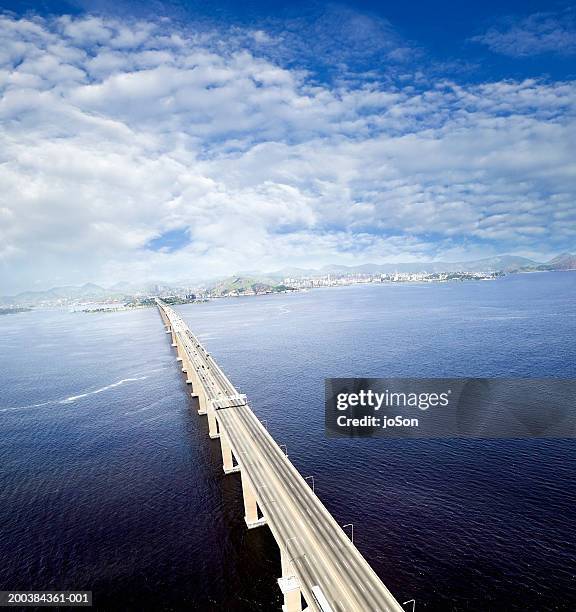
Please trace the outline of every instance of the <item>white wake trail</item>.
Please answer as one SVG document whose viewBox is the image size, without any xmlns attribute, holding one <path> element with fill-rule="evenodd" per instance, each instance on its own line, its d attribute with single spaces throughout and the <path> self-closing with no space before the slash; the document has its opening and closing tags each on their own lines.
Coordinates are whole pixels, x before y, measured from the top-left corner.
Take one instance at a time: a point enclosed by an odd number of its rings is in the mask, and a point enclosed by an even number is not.
<svg viewBox="0 0 576 612">
<path fill-rule="evenodd" d="M 98 394 L 108 390 L 119 386 L 127 382 L 132 382 L 146 379 L 148 376 L 143 376 L 139 377 L 131 378 L 126 378 L 96 390 L 80 394 L 75 396 L 71 396 L 59 402 L 61 404 L 71 403 L 86 396 Z"/>
<path fill-rule="evenodd" d="M 23 410 L 34 408 L 42 407 L 55 404 L 69 404 L 88 396 L 102 393 L 110 389 L 112 389 L 128 382 L 134 382 L 144 380 L 149 377 L 145 375 L 143 376 L 126 378 L 97 389 L 93 391 L 89 391 L 75 395 L 59 400 L 53 400 L 45 402 L 21 406 L 0 408 L 0 413 Z"/>
</svg>

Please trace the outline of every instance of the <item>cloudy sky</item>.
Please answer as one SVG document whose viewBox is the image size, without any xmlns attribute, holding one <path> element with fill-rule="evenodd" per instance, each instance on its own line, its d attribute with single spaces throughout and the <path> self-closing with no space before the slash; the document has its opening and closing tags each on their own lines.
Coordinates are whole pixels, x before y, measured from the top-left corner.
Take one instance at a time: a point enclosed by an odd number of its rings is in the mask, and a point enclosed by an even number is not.
<svg viewBox="0 0 576 612">
<path fill-rule="evenodd" d="M 156 279 L 198 279 L 245 270 L 269 271 L 287 266 L 435 260 L 457 261 L 510 252 L 543 260 L 576 247 L 576 9 L 563 2 L 489 2 L 470 8 L 454 2 L 424 3 L 307 3 L 211 2 L 0 2 L 0 294 L 71 283 Z"/>
</svg>

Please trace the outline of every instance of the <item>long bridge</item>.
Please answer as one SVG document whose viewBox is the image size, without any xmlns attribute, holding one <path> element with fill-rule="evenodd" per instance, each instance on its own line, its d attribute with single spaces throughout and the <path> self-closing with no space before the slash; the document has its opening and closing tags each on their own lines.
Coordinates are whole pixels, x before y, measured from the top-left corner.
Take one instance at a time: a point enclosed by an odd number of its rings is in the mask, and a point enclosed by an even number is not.
<svg viewBox="0 0 576 612">
<path fill-rule="evenodd" d="M 284 597 L 283 612 L 403 612 L 403 609 L 351 541 L 250 408 L 245 395 L 239 393 L 175 310 L 157 298 L 157 306 L 187 378 L 186 382 L 192 385 L 192 396 L 198 398 L 199 414 L 207 416 L 209 436 L 220 440 L 224 473 L 239 472 L 241 477 L 246 523 L 249 530 L 267 524 L 279 546 L 281 555 L 281 576 L 278 583 Z"/>
</svg>

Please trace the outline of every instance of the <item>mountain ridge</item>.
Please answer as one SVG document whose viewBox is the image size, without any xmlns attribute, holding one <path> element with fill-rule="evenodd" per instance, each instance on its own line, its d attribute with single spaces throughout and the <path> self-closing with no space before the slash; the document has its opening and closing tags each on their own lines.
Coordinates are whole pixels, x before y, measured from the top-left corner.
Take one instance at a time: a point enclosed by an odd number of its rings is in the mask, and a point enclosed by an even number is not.
<svg viewBox="0 0 576 612">
<path fill-rule="evenodd" d="M 107 287 L 88 282 L 78 286 L 70 285 L 55 287 L 42 291 L 26 291 L 10 296 L 0 296 L 0 303 L 7 306 L 20 305 L 35 305 L 50 301 L 92 299 L 90 300 L 131 298 L 137 295 L 175 291 L 194 286 L 201 286 L 225 295 L 237 291 L 241 293 L 248 291 L 260 292 L 272 289 L 282 280 L 288 277 L 307 276 L 322 276 L 328 274 L 427 273 L 450 272 L 486 272 L 555 271 L 576 270 L 576 254 L 564 252 L 546 262 L 540 262 L 524 257 L 512 255 L 503 255 L 462 262 L 433 262 L 367 263 L 350 266 L 335 264 L 329 264 L 319 268 L 311 268 L 287 267 L 270 273 L 238 273 L 227 277 L 217 276 L 210 282 L 196 283 L 192 281 L 182 282 L 151 281 L 145 282 L 117 282 Z"/>
</svg>

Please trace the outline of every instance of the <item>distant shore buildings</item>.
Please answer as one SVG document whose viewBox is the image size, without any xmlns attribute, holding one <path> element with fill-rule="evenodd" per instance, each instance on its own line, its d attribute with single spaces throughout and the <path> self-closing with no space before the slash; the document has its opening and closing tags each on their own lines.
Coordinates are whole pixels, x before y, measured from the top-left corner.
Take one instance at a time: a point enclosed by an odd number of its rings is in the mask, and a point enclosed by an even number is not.
<svg viewBox="0 0 576 612">
<path fill-rule="evenodd" d="M 415 273 L 402 273 L 397 272 L 388 274 L 379 273 L 373 274 L 366 273 L 346 274 L 329 274 L 322 276 L 316 276 L 287 278 L 283 279 L 284 284 L 297 289 L 345 285 L 375 283 L 440 282 L 475 280 L 491 280 L 503 276 L 504 272 L 477 272 Z"/>
<path fill-rule="evenodd" d="M 153 284 L 146 286 L 126 283 L 121 287 L 117 285 L 107 289 L 91 283 L 80 286 L 57 287 L 47 291 L 28 292 L 0 300 L 0 314 L 16 313 L 31 308 L 67 308 L 73 311 L 96 312 L 110 312 L 154 305 L 154 298 L 159 297 L 172 305 L 202 302 L 214 299 L 275 294 L 321 288 L 363 284 L 402 283 L 436 283 L 466 281 L 490 281 L 514 272 L 538 272 L 555 271 L 551 268 L 539 269 L 528 268 L 519 270 L 427 272 L 343 272 L 290 274 L 284 277 L 277 276 L 263 277 L 234 276 L 209 284 L 194 286 L 190 284 L 181 287 L 176 283 Z"/>
</svg>

